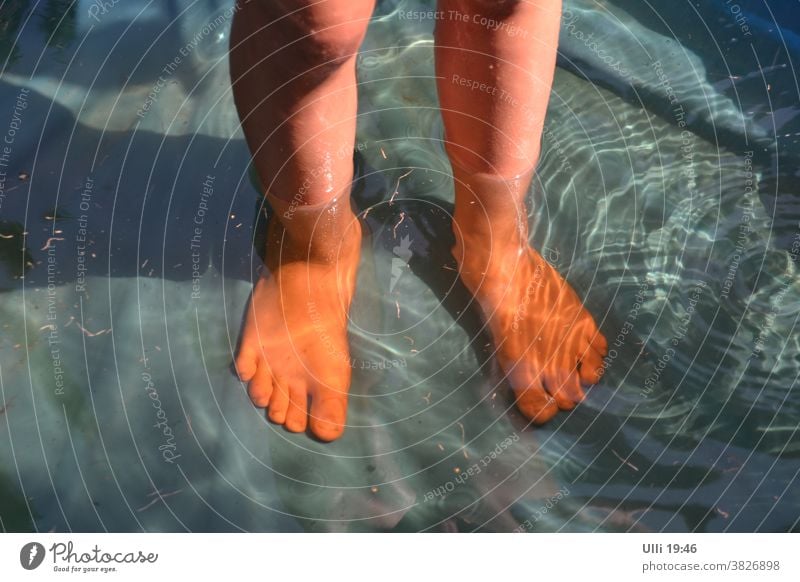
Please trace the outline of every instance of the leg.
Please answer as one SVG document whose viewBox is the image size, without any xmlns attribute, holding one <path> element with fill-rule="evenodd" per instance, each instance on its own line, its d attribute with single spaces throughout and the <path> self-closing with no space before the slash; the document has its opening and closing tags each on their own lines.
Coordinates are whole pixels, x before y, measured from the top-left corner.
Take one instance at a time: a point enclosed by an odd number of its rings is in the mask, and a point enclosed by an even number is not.
<svg viewBox="0 0 800 582">
<path fill-rule="evenodd" d="M 355 59 L 372 11 L 373 0 L 281 0 L 240 2 L 231 33 L 230 67 L 235 102 L 262 186 L 275 212 L 269 223 L 266 254 L 268 271 L 255 283 L 236 360 L 237 370 L 256 406 L 269 407 L 269 418 L 292 431 L 310 430 L 322 440 L 336 439 L 344 428 L 351 369 L 346 334 L 347 313 L 353 293 L 362 231 L 349 205 L 357 103 Z"/>
<path fill-rule="evenodd" d="M 438 87 L 446 133 L 446 146 L 453 168 L 456 193 L 454 224 L 456 243 L 454 250 L 463 282 L 477 298 L 495 343 L 498 360 L 514 391 L 520 410 L 535 423 L 545 422 L 560 409 L 570 409 L 583 398 L 582 386 L 597 382 L 607 343 L 570 285 L 528 244 L 527 215 L 524 202 L 538 159 L 542 130 L 554 72 L 561 8 L 561 0 L 439 0 L 446 17 L 436 23 L 436 53 Z"/>
</svg>

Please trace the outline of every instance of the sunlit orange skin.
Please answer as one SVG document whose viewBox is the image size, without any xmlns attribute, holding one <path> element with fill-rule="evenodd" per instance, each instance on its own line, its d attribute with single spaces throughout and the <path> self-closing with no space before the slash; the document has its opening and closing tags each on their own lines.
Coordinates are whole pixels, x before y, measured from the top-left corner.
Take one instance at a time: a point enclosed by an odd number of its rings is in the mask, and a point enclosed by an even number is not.
<svg viewBox="0 0 800 582">
<path fill-rule="evenodd" d="M 308 427 L 319 439 L 330 441 L 340 436 L 344 430 L 351 373 L 351 363 L 347 339 L 347 314 L 353 295 L 361 241 L 360 224 L 350 208 L 349 199 L 345 197 L 322 205 L 293 207 L 283 201 L 270 199 L 275 213 L 269 223 L 265 271 L 255 285 L 248 307 L 236 365 L 240 378 L 248 384 L 248 393 L 256 406 L 268 407 L 269 419 L 294 432 L 303 432 Z"/>
<path fill-rule="evenodd" d="M 235 363 L 255 405 L 268 408 L 269 419 L 295 432 L 309 429 L 318 439 L 333 440 L 344 432 L 351 367 L 346 335 L 347 314 L 353 294 L 362 231 L 349 206 L 357 102 L 355 57 L 373 9 L 373 0 L 277 0 L 242 4 L 233 20 L 230 59 L 234 98 L 261 183 L 276 210 L 270 223 L 266 253 L 268 271 L 255 285 Z M 437 87 L 445 128 L 445 147 L 452 163 L 455 187 L 454 252 L 463 282 L 474 295 L 494 341 L 496 357 L 516 397 L 519 410 L 534 423 L 543 423 L 561 410 L 571 410 L 584 396 L 583 387 L 598 382 L 607 343 L 572 288 L 528 243 L 526 196 L 539 156 L 541 135 L 552 83 L 561 11 L 561 0 L 521 1 L 487 0 L 440 0 L 435 30 Z"/>
</svg>

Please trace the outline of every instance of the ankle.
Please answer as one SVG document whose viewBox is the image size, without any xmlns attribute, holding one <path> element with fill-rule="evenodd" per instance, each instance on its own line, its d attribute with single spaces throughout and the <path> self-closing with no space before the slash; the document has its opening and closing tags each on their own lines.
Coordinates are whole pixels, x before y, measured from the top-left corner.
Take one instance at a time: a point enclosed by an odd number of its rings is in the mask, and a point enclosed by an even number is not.
<svg viewBox="0 0 800 582">
<path fill-rule="evenodd" d="M 453 247 L 452 252 L 458 266 L 460 276 L 468 285 L 491 281 L 507 281 L 513 272 L 515 268 L 527 253 L 528 247 L 527 241 L 520 238 L 502 240 L 477 237 L 472 235 L 462 236 L 456 235 L 456 241 Z"/>
<path fill-rule="evenodd" d="M 527 215 L 525 200 L 533 175 L 533 170 L 529 170 L 521 174 L 508 177 L 496 174 L 473 172 L 452 164 L 454 181 L 455 197 L 454 222 L 456 227 L 460 227 L 463 233 L 468 233 L 482 237 L 502 237 L 517 236 L 521 233 L 527 235 Z"/>
<path fill-rule="evenodd" d="M 273 218 L 274 224 L 267 242 L 268 246 L 281 250 L 282 257 L 289 260 L 301 260 L 324 264 L 333 264 L 358 254 L 362 238 L 360 222 L 351 207 L 349 196 L 344 196 L 322 204 L 310 205 L 302 205 L 277 199 L 268 194 L 267 198 L 274 212 Z"/>
</svg>

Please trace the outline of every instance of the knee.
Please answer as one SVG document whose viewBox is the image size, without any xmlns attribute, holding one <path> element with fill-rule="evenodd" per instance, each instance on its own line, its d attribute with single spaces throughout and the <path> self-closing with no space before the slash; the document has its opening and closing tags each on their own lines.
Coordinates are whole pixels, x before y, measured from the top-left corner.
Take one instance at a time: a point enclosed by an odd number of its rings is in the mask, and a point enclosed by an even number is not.
<svg viewBox="0 0 800 582">
<path fill-rule="evenodd" d="M 513 14 L 527 3 L 526 0 L 462 0 L 460 3 L 460 9 L 464 12 L 500 21 L 510 18 Z"/>
<path fill-rule="evenodd" d="M 351 21 L 341 22 L 332 22 L 327 20 L 313 27 L 303 29 L 297 41 L 295 49 L 304 59 L 310 63 L 322 65 L 334 65 L 351 58 L 356 55 L 363 40 L 366 32 L 367 22 L 355 22 Z"/>
<path fill-rule="evenodd" d="M 517 17 L 535 14 L 544 10 L 561 10 L 562 0 L 452 0 L 456 5 L 454 9 L 471 16 L 477 16 L 493 21 L 502 22 Z"/>
<path fill-rule="evenodd" d="M 253 6 L 253 14 L 269 25 L 263 28 L 263 33 L 279 51 L 276 55 L 280 60 L 282 56 L 290 66 L 296 65 L 298 60 L 310 66 L 320 66 L 339 63 L 352 57 L 357 53 L 365 35 L 373 5 L 372 0 L 275 0 L 252 2 L 247 6 Z"/>
</svg>

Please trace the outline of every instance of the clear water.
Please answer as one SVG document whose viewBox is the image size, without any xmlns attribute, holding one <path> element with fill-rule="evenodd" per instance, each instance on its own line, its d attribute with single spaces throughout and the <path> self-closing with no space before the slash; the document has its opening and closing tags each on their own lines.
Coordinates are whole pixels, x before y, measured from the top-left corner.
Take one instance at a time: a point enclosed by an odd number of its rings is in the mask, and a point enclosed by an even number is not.
<svg viewBox="0 0 800 582">
<path fill-rule="evenodd" d="M 403 20 L 398 13 L 426 5 L 418 0 L 381 1 L 360 56 L 360 109 L 355 197 L 371 233 L 363 258 L 351 323 L 354 373 L 348 430 L 340 441 L 326 445 L 271 425 L 252 405 L 228 365 L 259 258 L 255 251 L 264 223 L 229 88 L 226 56 L 230 1 L 125 1 L 104 12 L 90 1 L 6 2 L 0 15 L 0 130 L 9 140 L 0 190 L 0 326 L 0 518 L 3 530 L 76 531 L 513 531 L 781 531 L 798 529 L 800 311 L 799 92 L 794 66 L 800 58 L 800 33 L 791 2 L 740 1 L 737 12 L 722 0 L 692 2 L 568 1 L 538 180 L 531 192 L 533 242 L 576 287 L 611 342 L 607 373 L 583 404 L 542 428 L 528 430 L 510 400 L 467 292 L 453 276 L 449 228 L 452 195 L 433 78 L 431 21 Z M 394 250 L 406 236 L 410 259 Z"/>
</svg>

